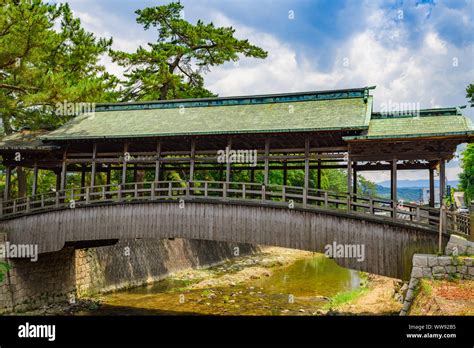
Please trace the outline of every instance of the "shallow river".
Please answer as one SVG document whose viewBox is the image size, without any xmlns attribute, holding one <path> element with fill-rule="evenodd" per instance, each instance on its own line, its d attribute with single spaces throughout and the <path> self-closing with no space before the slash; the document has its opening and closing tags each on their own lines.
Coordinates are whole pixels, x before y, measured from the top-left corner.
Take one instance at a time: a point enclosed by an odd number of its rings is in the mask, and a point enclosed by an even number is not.
<svg viewBox="0 0 474 348">
<path fill-rule="evenodd" d="M 310 258 L 300 259 L 289 265 L 272 267 L 272 274 L 240 283 L 223 286 L 194 289 L 190 288 L 194 281 L 168 278 L 151 285 L 113 293 L 103 296 L 101 305 L 99 309 L 77 313 L 81 315 L 197 315 L 203 314 L 226 315 L 278 315 L 311 314 L 328 303 L 328 299 L 340 292 L 345 292 L 359 288 L 361 279 L 358 272 L 339 267 L 335 262 L 322 255 L 317 255 Z M 228 274 L 226 270 L 222 271 L 222 267 L 216 266 L 214 276 L 219 277 Z"/>
</svg>

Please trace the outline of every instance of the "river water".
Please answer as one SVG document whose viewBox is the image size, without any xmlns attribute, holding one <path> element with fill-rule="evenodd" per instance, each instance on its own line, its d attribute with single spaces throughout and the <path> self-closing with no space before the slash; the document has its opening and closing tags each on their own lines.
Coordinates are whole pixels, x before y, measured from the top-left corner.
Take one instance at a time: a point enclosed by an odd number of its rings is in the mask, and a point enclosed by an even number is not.
<svg viewBox="0 0 474 348">
<path fill-rule="evenodd" d="M 333 260 L 327 258 L 323 255 L 314 254 L 314 256 L 299 259 L 288 265 L 271 267 L 271 273 L 267 276 L 258 276 L 246 281 L 215 286 L 192 288 L 200 279 L 180 279 L 170 277 L 147 286 L 111 293 L 103 296 L 98 309 L 76 313 L 80 315 L 237 315 L 302 315 L 315 314 L 317 310 L 327 305 L 329 299 L 339 293 L 354 290 L 360 287 L 361 279 L 358 272 L 339 267 Z M 237 273 L 232 267 L 228 268 L 217 266 L 210 269 L 209 278 L 232 277 L 232 273 Z M 244 268 L 251 271 L 253 266 L 247 266 L 248 262 L 244 267 L 238 265 L 237 270 Z"/>
</svg>

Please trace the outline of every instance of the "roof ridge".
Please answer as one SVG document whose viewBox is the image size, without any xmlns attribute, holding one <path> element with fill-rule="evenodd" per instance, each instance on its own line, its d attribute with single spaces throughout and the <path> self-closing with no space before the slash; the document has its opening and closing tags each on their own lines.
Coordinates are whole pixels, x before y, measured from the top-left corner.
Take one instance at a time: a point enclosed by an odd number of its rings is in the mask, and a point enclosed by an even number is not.
<svg viewBox="0 0 474 348">
<path fill-rule="evenodd" d="M 222 97 L 200 98 L 166 100 L 113 103 L 99 103 L 95 105 L 95 111 L 101 112 L 104 111 L 154 109 L 162 109 L 188 107 L 232 106 L 233 105 L 248 105 L 276 103 L 322 100 L 356 98 L 362 98 L 366 99 L 369 94 L 369 90 L 374 87 L 362 87 L 358 88 L 342 89 L 285 93 L 254 95 L 234 96 Z"/>
</svg>

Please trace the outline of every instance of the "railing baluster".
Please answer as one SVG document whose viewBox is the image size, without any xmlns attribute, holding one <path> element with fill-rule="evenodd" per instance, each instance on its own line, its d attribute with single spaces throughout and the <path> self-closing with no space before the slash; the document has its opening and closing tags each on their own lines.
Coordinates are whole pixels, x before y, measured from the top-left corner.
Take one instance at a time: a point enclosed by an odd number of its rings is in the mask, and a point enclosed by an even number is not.
<svg viewBox="0 0 474 348">
<path fill-rule="evenodd" d="M 168 185 L 168 197 L 171 198 L 172 198 L 172 182 L 169 182 Z"/>
<path fill-rule="evenodd" d="M 151 199 L 154 200 L 155 198 L 155 182 L 152 182 L 151 185 Z"/>
<path fill-rule="evenodd" d="M 55 203 L 57 209 L 59 207 L 60 195 L 60 194 L 57 190 L 55 193 Z"/>
<path fill-rule="evenodd" d="M 102 186 L 102 199 L 105 200 L 106 198 L 106 193 L 105 186 Z"/>
<path fill-rule="evenodd" d="M 90 187 L 86 187 L 86 205 L 90 204 Z"/>
<path fill-rule="evenodd" d="M 223 190 L 222 188 L 223 192 L 223 198 L 226 199 L 227 197 L 227 182 L 224 182 L 223 185 Z"/>
<path fill-rule="evenodd" d="M 26 212 L 29 213 L 30 211 L 30 197 L 27 197 L 26 200 Z"/>
<path fill-rule="evenodd" d="M 244 182 L 242 185 L 242 198 L 245 199 L 246 199 L 246 185 Z"/>
<path fill-rule="evenodd" d="M 262 185 L 261 190 L 261 197 L 262 201 L 266 201 L 266 186 L 264 185 Z"/>
<path fill-rule="evenodd" d="M 205 197 L 208 197 L 208 182 L 206 181 L 204 185 L 205 195 Z"/>
<path fill-rule="evenodd" d="M 138 184 L 136 183 L 134 183 L 134 198 L 138 198 Z"/>
<path fill-rule="evenodd" d="M 285 202 L 286 202 L 286 186 L 282 186 L 282 201 Z"/>
</svg>

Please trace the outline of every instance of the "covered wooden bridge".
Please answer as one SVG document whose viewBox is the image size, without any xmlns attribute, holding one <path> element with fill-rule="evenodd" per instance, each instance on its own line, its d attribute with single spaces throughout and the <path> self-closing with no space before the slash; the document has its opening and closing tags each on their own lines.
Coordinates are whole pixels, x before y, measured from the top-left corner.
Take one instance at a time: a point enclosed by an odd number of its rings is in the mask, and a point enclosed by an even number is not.
<svg viewBox="0 0 474 348">
<path fill-rule="evenodd" d="M 352 89 L 283 94 L 97 105 L 94 112 L 77 116 L 55 131 L 22 131 L 1 140 L 0 151 L 5 169 L 6 183 L 0 209 L 0 226 L 9 232 L 9 239 L 17 241 L 37 241 L 42 252 L 60 250 L 65 244 L 88 240 L 106 241 L 124 237 L 183 237 L 279 245 L 320 251 L 324 244 L 333 240 L 357 243 L 371 243 L 390 256 L 405 248 L 415 252 L 417 243 L 427 251 L 438 247 L 438 232 L 470 234 L 469 217 L 439 210 L 435 205 L 435 171 L 438 175 L 440 202 L 446 197 L 445 163 L 452 159 L 459 144 L 473 141 L 474 129 L 458 108 L 415 110 L 411 112 L 373 113 L 370 88 Z M 400 170 L 422 170 L 430 177 L 430 202 L 428 206 L 399 202 L 397 195 L 397 175 Z M 366 171 L 388 170 L 391 174 L 391 198 L 376 198 L 357 191 L 357 174 Z M 327 169 L 341 169 L 347 171 L 347 192 L 331 192 L 322 189 L 322 172 Z M 26 197 L 14 197 L 11 183 L 16 167 L 31 168 L 31 184 Z M 45 170 L 56 173 L 56 187 L 44 192 L 38 192 L 38 173 Z M 288 186 L 288 174 L 297 169 L 304 172 L 301 186 Z M 192 203 L 193 209 L 169 210 L 169 202 Z M 243 170 L 250 172 L 248 183 L 233 179 Z M 271 171 L 281 171 L 281 182 L 270 182 Z M 395 239 L 387 237 L 387 226 L 401 237 Z M 154 214 L 148 206 L 163 203 Z M 188 234 L 179 231 L 180 216 Z M 399 244 L 391 252 L 386 243 Z M 310 219 L 308 212 L 322 217 Z M 358 235 L 353 229 L 367 229 Z M 298 210 L 302 215 L 291 222 Z M 397 270 L 389 274 L 398 276 L 402 270 Z M 102 214 L 110 214 L 110 222 Z M 243 207 L 235 212 L 235 205 Z M 200 225 L 193 228 L 193 221 Z"/>
</svg>

